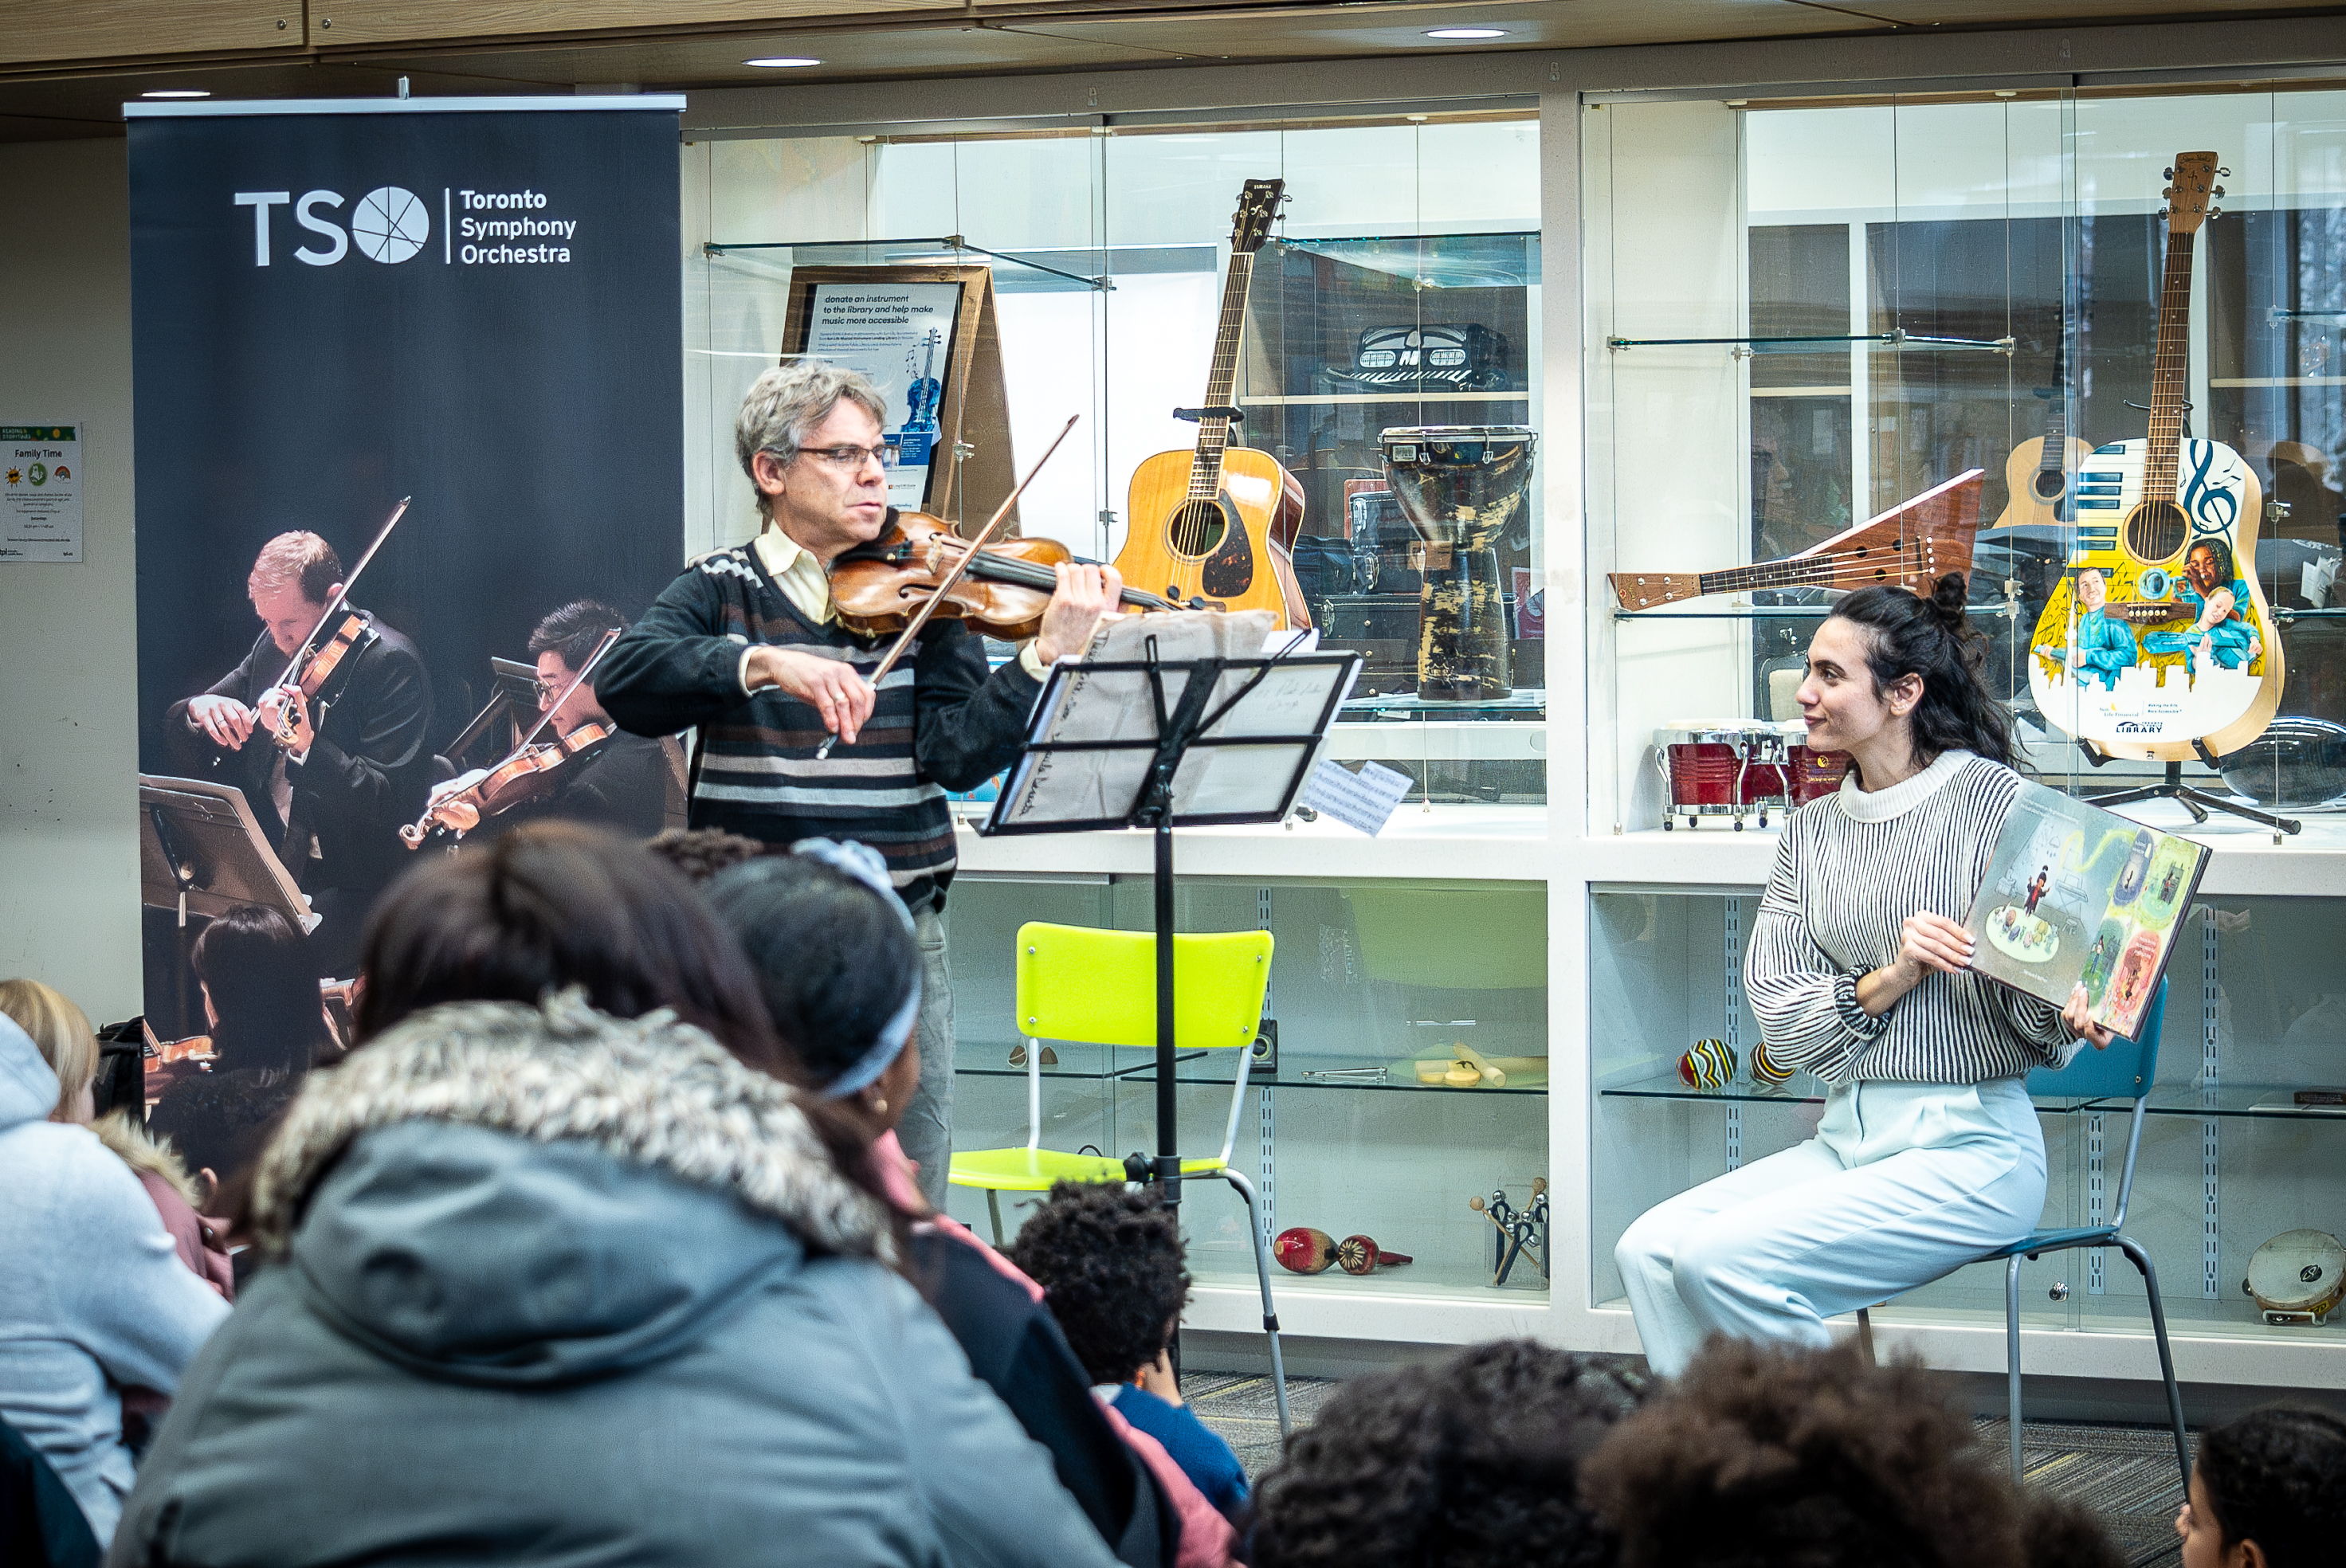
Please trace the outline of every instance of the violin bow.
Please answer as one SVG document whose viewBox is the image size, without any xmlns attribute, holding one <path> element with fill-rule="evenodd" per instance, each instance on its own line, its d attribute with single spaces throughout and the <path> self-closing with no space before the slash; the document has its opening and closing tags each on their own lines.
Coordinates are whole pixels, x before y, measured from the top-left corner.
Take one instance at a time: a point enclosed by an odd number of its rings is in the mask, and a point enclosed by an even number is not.
<svg viewBox="0 0 2346 1568">
<path fill-rule="evenodd" d="M 976 535 L 964 543 L 960 557 L 904 627 L 866 679 L 867 686 L 876 690 L 944 600 L 968 570 L 981 548 L 988 543 L 1029 485 L 1059 448 L 1078 422 L 1080 415 L 1071 415 L 1063 428 Z M 826 759 L 839 738 L 836 730 L 826 737 L 815 752 L 816 760 Z"/>
<path fill-rule="evenodd" d="M 408 510 L 413 497 L 403 497 L 361 556 L 355 568 L 347 575 L 339 593 L 334 596 L 289 663 L 284 673 L 271 689 L 281 688 L 294 682 L 304 661 L 310 655 L 321 632 L 348 603 L 350 593 L 372 559 Z M 290 717 L 281 724 L 277 737 L 280 744 L 290 743 L 293 728 Z"/>
</svg>

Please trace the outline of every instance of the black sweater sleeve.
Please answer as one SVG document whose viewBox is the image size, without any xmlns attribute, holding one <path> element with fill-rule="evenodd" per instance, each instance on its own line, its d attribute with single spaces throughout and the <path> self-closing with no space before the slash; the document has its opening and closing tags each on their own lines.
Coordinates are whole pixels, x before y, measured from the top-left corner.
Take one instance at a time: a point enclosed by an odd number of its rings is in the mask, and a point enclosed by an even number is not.
<svg viewBox="0 0 2346 1568">
<path fill-rule="evenodd" d="M 969 790 L 1011 765 L 1023 752 L 1027 724 L 1041 687 L 1016 658 L 989 674 L 981 639 L 956 622 L 946 621 L 924 629 L 916 658 L 915 759 L 923 775 L 948 791 Z"/>
<path fill-rule="evenodd" d="M 413 802 L 413 775 L 422 755 L 432 711 L 429 680 L 420 658 L 409 649 L 384 643 L 371 650 L 363 667 L 353 671 L 353 689 L 342 699 L 363 716 L 358 731 L 339 740 L 320 734 L 302 764 L 289 765 L 288 774 L 296 794 L 307 797 L 311 821 L 321 828 L 360 833 L 385 830 L 406 818 Z"/>
<path fill-rule="evenodd" d="M 616 642 L 597 668 L 596 688 L 598 702 L 624 730 L 645 737 L 660 738 L 719 718 L 749 701 L 740 685 L 740 665 L 746 644 L 740 636 L 724 635 L 721 599 L 712 577 L 697 568 L 687 568 Z"/>
</svg>

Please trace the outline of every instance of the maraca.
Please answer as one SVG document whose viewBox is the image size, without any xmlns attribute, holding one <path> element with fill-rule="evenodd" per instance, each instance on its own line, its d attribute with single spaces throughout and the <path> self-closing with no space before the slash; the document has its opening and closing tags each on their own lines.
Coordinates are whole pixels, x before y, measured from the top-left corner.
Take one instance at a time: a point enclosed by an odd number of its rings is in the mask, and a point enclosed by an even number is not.
<svg viewBox="0 0 2346 1568">
<path fill-rule="evenodd" d="M 1704 1039 L 1698 1042 L 1678 1058 L 1677 1071 L 1680 1081 L 1688 1087 L 1705 1089 L 1720 1087 L 1732 1078 L 1738 1065 L 1736 1053 L 1719 1039 Z"/>
<path fill-rule="evenodd" d="M 1283 1231 L 1274 1238 L 1273 1254 L 1280 1265 L 1292 1272 L 1309 1275 L 1323 1272 L 1332 1266 L 1341 1266 L 1348 1274 L 1365 1275 L 1378 1268 L 1400 1266 L 1413 1261 L 1413 1257 L 1382 1249 L 1366 1235 L 1353 1235 L 1338 1243 L 1317 1227 L 1295 1227 Z"/>
<path fill-rule="evenodd" d="M 1753 1045 L 1750 1054 L 1749 1064 L 1752 1078 L 1764 1084 L 1776 1085 L 1788 1082 L 1793 1074 L 1794 1070 L 1779 1064 L 1769 1053 L 1764 1043 Z"/>
</svg>

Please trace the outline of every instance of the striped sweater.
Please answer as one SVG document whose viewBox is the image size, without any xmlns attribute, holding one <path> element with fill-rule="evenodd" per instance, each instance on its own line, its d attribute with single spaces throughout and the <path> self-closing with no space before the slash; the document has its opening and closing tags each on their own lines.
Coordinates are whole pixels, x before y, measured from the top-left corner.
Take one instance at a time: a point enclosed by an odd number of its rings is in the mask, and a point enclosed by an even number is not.
<svg viewBox="0 0 2346 1568">
<path fill-rule="evenodd" d="M 597 673 L 597 700 L 623 728 L 648 737 L 699 729 L 691 790 L 690 823 L 740 833 L 779 846 L 816 835 L 861 840 L 886 856 L 894 885 L 914 910 L 941 903 L 955 862 L 954 835 L 944 791 L 972 789 L 1017 759 L 1039 683 L 1015 662 L 989 674 L 981 641 L 953 619 L 932 622 L 910 656 L 882 681 L 872 716 L 856 739 L 819 762 L 813 754 L 827 733 L 814 708 L 771 687 L 746 695 L 741 683 L 743 651 L 750 644 L 769 644 L 846 661 L 864 672 L 875 667 L 890 639 L 865 639 L 835 624 L 818 626 L 792 606 L 747 544 L 690 563 L 610 649 Z"/>
<path fill-rule="evenodd" d="M 1746 987 L 1770 1056 L 1785 1066 L 1805 1068 L 1833 1085 L 1860 1080 L 1971 1084 L 2014 1076 L 2066 1061 L 2070 1039 L 2057 1009 L 1975 974 L 1932 972 L 1880 1016 L 1869 1017 L 1856 1001 L 1857 979 L 1896 960 L 1904 918 L 1925 910 L 1962 921 L 1985 876 L 1998 833 L 2020 788 L 2016 773 L 1969 752 L 1956 749 L 1896 787 L 1869 794 L 1846 782 L 1841 794 L 1802 807 L 1785 823 L 1772 875 L 1757 913 L 1746 969 Z"/>
</svg>

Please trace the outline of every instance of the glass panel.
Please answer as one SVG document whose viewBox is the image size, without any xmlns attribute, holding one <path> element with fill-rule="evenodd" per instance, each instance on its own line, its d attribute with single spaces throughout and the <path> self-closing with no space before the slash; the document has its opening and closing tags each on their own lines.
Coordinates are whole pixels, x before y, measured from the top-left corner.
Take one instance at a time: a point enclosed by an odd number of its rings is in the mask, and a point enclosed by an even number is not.
<svg viewBox="0 0 2346 1568">
<path fill-rule="evenodd" d="M 1183 879 L 1176 915 L 1182 931 L 1269 928 L 1277 941 L 1265 1016 L 1275 1022 L 1276 1057 L 1253 1074 L 1239 1124 L 1232 1162 L 1263 1194 L 1271 1234 L 1294 1225 L 1369 1237 L 1415 1262 L 1365 1277 L 1276 1275 L 1277 1288 L 1423 1293 L 1545 1290 L 1539 1241 L 1495 1288 L 1494 1227 L 1467 1202 L 1502 1190 L 1520 1208 L 1547 1176 L 1545 885 L 1344 881 L 1339 883 Z M 1017 924 L 1031 918 L 1146 931 L 1153 920 L 1148 878 L 1076 882 L 965 874 L 955 881 L 953 906 L 957 1033 L 956 1146 L 1021 1145 L 1027 1136 L 1025 1074 L 1010 1058 L 1020 1046 L 1006 963 Z M 1044 1146 L 1123 1156 L 1155 1149 L 1153 1052 L 1053 1042 L 1043 1096 Z M 1209 1180 L 1188 1187 L 1191 1271 L 1219 1285 L 1251 1279 L 1253 1258 L 1234 1193 Z M 1179 1064 L 1181 1143 L 1193 1156 L 1217 1153 L 1228 1125 L 1235 1060 L 1226 1052 L 1197 1052 Z M 950 1211 L 984 1232 L 990 1223 L 983 1194 L 954 1190 Z M 1004 1195 L 1005 1227 L 1015 1227 L 1019 1199 Z"/>
</svg>

